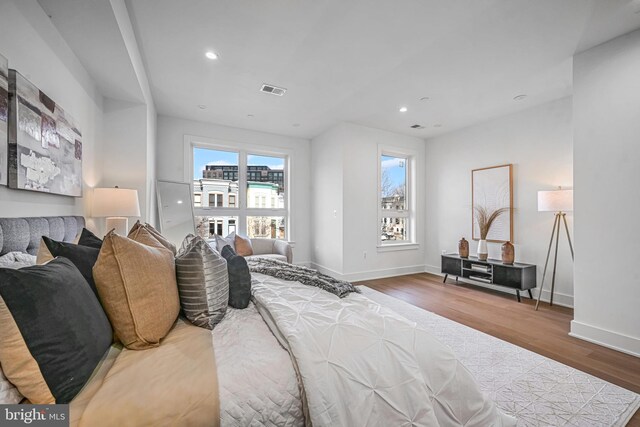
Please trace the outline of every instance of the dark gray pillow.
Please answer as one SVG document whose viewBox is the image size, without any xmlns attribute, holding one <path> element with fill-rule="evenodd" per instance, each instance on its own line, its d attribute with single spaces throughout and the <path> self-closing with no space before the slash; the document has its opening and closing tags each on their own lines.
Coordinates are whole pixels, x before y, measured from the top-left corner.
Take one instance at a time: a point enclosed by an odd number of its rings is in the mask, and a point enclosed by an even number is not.
<svg viewBox="0 0 640 427">
<path fill-rule="evenodd" d="M 243 309 L 247 307 L 249 303 L 251 295 L 251 275 L 246 260 L 241 256 L 237 255 L 231 247 L 228 245 L 222 248 L 221 255 L 226 258 L 229 278 L 229 305 L 235 308 Z"/>
<path fill-rule="evenodd" d="M 98 249 L 101 249 L 102 243 L 103 241 L 93 233 L 85 228 L 83 228 L 80 237 L 78 241 L 78 245 L 90 247 Z"/>
<path fill-rule="evenodd" d="M 93 277 L 92 270 L 97 260 L 100 250 L 93 247 L 70 243 L 62 242 L 58 242 L 42 235 L 42 240 L 53 257 L 64 257 L 70 260 L 76 266 L 87 282 L 96 296 L 98 296 L 98 292 Z"/>
<path fill-rule="evenodd" d="M 229 284 L 226 260 L 213 250 L 202 237 L 189 235 L 185 240 L 175 260 L 178 287 L 181 305 L 185 315 L 190 322 L 197 326 L 209 329 L 213 329 L 215 325 L 221 321 L 226 312 L 229 295 Z"/>
<path fill-rule="evenodd" d="M 69 259 L 58 257 L 46 264 L 22 268 L 18 270 L 0 269 L 0 318 L 7 320 L 0 323 L 0 345 L 6 358 L 2 360 L 4 373 L 19 372 L 16 377 L 6 376 L 33 404 L 67 403 L 73 399 L 86 383 L 112 343 L 112 328 L 98 300 L 75 265 Z M 37 383 L 45 385 L 39 388 L 31 386 Z"/>
</svg>

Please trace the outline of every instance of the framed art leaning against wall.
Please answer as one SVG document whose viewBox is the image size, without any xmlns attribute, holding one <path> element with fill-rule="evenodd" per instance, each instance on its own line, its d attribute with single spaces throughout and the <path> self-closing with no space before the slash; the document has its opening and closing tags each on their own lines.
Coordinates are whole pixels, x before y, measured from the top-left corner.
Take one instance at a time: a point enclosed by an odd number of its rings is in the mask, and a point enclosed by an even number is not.
<svg viewBox="0 0 640 427">
<path fill-rule="evenodd" d="M 513 179 L 513 168 L 511 164 L 483 168 L 472 170 L 472 238 L 475 240 L 480 240 L 480 231 L 476 216 L 478 207 L 483 208 L 490 212 L 500 209 L 506 208 L 504 212 L 497 217 L 493 223 L 487 235 L 487 241 L 492 242 L 498 242 L 513 241 L 513 191 L 512 187 Z"/>
</svg>

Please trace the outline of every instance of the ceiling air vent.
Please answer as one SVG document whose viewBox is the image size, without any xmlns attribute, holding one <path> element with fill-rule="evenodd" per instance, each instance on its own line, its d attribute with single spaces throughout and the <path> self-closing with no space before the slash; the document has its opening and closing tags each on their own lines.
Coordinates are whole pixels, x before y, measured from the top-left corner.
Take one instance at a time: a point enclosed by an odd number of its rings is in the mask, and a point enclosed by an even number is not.
<svg viewBox="0 0 640 427">
<path fill-rule="evenodd" d="M 417 124 L 410 126 L 410 128 L 415 129 L 424 129 L 425 127 L 421 125 Z"/>
<path fill-rule="evenodd" d="M 287 89 L 268 84 L 263 84 L 260 90 L 262 92 L 263 92 L 278 96 L 283 96 L 285 93 Z"/>
</svg>

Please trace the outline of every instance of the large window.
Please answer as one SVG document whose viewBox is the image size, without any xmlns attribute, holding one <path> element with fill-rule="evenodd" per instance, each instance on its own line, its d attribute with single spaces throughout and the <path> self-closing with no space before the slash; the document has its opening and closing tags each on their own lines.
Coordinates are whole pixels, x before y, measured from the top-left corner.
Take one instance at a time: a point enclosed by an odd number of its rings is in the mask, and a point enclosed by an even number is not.
<svg viewBox="0 0 640 427">
<path fill-rule="evenodd" d="M 412 155 L 404 153 L 392 152 L 381 149 L 379 157 L 379 181 L 378 185 L 379 203 L 379 242 L 381 246 L 390 246 L 400 244 L 415 243 L 414 234 L 412 229 L 413 217 L 413 207 L 411 197 L 412 167 Z"/>
<path fill-rule="evenodd" d="M 289 239 L 288 184 L 288 155 L 284 154 L 261 153 L 250 150 L 234 150 L 230 147 L 214 147 L 191 145 L 193 174 L 194 207 L 198 233 L 206 239 L 214 234 L 225 236 L 234 231 L 252 238 L 268 238 Z"/>
</svg>

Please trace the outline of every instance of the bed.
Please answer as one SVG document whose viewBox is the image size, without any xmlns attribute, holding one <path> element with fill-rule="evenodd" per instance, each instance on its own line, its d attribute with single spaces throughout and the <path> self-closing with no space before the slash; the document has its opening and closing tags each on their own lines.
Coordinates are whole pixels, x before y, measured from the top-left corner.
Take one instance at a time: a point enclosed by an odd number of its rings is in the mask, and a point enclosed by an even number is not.
<svg viewBox="0 0 640 427">
<path fill-rule="evenodd" d="M 219 424 L 223 426 L 380 425 L 515 425 L 516 420 L 504 411 L 514 414 L 518 411 L 501 401 L 502 412 L 494 403 L 500 395 L 478 385 L 469 371 L 447 346 L 440 342 L 444 337 L 428 331 L 428 313 L 366 288 L 341 299 L 317 288 L 253 273 L 254 296 L 248 308 L 241 310 L 231 308 L 211 334 L 217 368 L 219 404 Z M 72 242 L 84 224 L 83 217 L 50 217 L 44 218 L 0 219 L 0 256 L 12 251 L 35 254 L 41 235 Z M 74 408 L 85 407 L 97 387 L 94 382 L 71 405 L 73 426 Z M 108 375 L 110 364 L 122 349 L 113 349 L 102 366 L 103 374 Z M 184 321 L 178 321 L 177 329 L 193 331 Z M 634 393 L 627 412 L 637 406 L 637 397 Z M 618 414 L 620 422 L 629 414 Z M 472 370 L 474 375 L 482 375 L 482 371 Z"/>
</svg>

